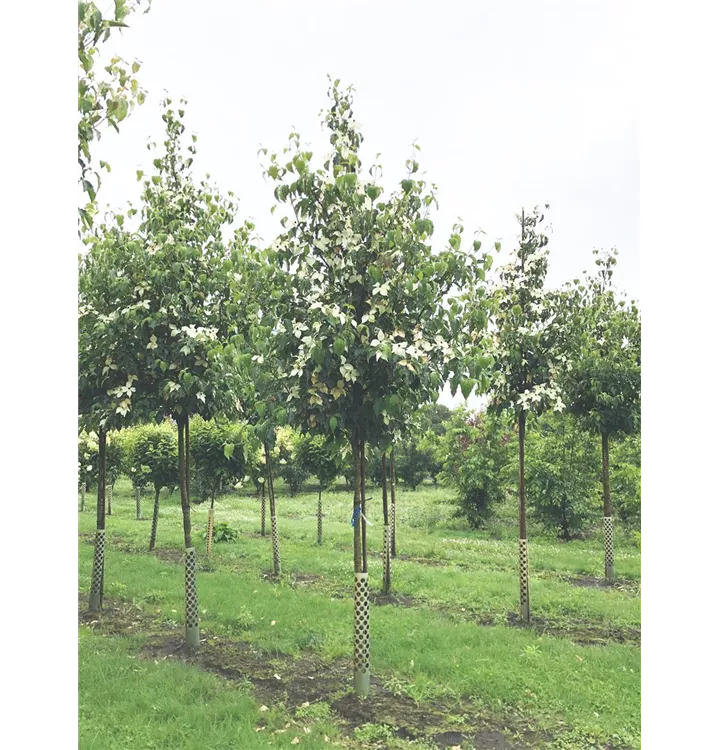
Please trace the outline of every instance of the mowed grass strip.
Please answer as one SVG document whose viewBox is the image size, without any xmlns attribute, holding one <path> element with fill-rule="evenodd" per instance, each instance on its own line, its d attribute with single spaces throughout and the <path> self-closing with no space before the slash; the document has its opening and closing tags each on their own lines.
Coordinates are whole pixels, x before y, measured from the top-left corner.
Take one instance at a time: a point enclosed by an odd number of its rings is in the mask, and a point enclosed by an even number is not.
<svg viewBox="0 0 718 750">
<path fill-rule="evenodd" d="M 540 721 L 547 729 L 565 724 L 608 738 L 618 733 L 628 746 L 637 746 L 640 721 L 640 650 L 629 646 L 581 647 L 561 638 L 539 637 L 534 631 L 505 627 L 483 627 L 422 608 L 372 607 L 372 655 L 374 669 L 395 677 L 398 687 L 419 700 L 442 696 L 467 696 L 481 701 L 493 711 L 509 706 Z M 263 581 L 260 576 L 226 570 L 215 559 L 216 571 L 198 574 L 202 629 L 235 635 L 269 650 L 297 654 L 304 649 L 313 649 L 327 658 L 350 656 L 352 645 L 352 599 L 335 599 L 324 592 Z M 106 572 L 107 594 L 132 599 L 181 628 L 183 617 L 183 568 L 144 554 L 127 555 L 109 547 Z M 80 588 L 88 589 L 93 547 L 80 542 Z M 108 524 L 119 531 L 128 526 L 146 530 L 148 525 L 131 520 L 129 498 L 126 511 L 120 509 Z M 174 533 L 165 517 L 163 542 L 181 544 L 179 525 Z M 265 544 L 269 556 L 268 540 L 242 539 L 235 549 L 254 543 Z M 340 572 L 351 582 L 351 561 L 347 558 Z M 612 593 L 576 588 L 576 596 Z M 321 558 L 326 552 L 315 547 L 307 552 Z"/>
</svg>

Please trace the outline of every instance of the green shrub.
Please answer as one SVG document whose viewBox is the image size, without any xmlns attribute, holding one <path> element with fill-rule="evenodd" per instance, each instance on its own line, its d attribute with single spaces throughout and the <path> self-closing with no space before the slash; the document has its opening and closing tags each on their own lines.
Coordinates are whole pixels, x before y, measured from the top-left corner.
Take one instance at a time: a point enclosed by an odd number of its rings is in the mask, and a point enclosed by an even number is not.
<svg viewBox="0 0 718 750">
<path fill-rule="evenodd" d="M 557 533 L 561 539 L 568 540 L 580 537 L 593 522 L 597 522 L 602 515 L 601 486 L 601 466 L 600 445 L 594 433 L 585 431 L 574 417 L 568 414 L 546 414 L 538 420 L 533 421 L 527 430 L 526 447 L 526 482 L 527 500 L 533 508 L 534 516 L 547 530 Z M 517 469 L 517 457 L 513 462 Z"/>
<path fill-rule="evenodd" d="M 99 445 L 97 436 L 94 432 L 90 433 L 81 432 L 78 438 L 79 462 L 79 484 L 86 482 L 87 486 L 96 486 L 99 476 Z M 106 484 L 113 487 L 116 481 L 126 470 L 126 464 L 127 440 L 123 431 L 118 432 L 112 431 L 107 434 L 105 453 Z"/>
<path fill-rule="evenodd" d="M 630 436 L 621 441 L 615 440 L 611 442 L 610 469 L 610 477 L 612 501 L 614 512 L 624 525 L 630 529 L 640 530 L 641 520 L 641 437 L 638 433 Z"/>
<path fill-rule="evenodd" d="M 507 471 L 515 445 L 515 437 L 512 430 L 501 417 L 479 412 L 470 412 L 460 407 L 453 414 L 447 426 L 446 433 L 440 440 L 439 455 L 443 468 L 438 478 L 455 488 L 458 496 L 457 515 L 465 517 L 471 526 L 475 528 L 483 526 L 491 514 L 493 506 L 504 499 L 507 486 Z"/>
<path fill-rule="evenodd" d="M 331 485 L 338 473 L 336 452 L 323 436 L 298 435 L 294 442 L 294 451 L 293 460 L 310 476 L 315 476 L 322 490 Z"/>
<path fill-rule="evenodd" d="M 191 496 L 198 502 L 216 498 L 223 487 L 241 480 L 245 473 L 244 444 L 245 440 L 242 428 L 238 425 L 195 417 L 190 421 L 190 462 Z"/>
<path fill-rule="evenodd" d="M 152 486 L 157 496 L 163 486 L 171 490 L 178 486 L 178 473 L 177 440 L 175 428 L 168 421 L 160 424 L 150 424 L 135 426 L 125 431 L 125 470 L 135 487 Z"/>
<path fill-rule="evenodd" d="M 289 488 L 291 496 L 295 496 L 309 478 L 310 474 L 306 466 L 296 459 L 296 453 L 297 443 L 302 437 L 290 427 L 280 427 L 277 432 L 277 438 L 273 458 L 277 476 L 281 477 Z"/>
<path fill-rule="evenodd" d="M 236 541 L 239 536 L 239 532 L 231 527 L 226 522 L 218 522 L 213 527 L 213 543 L 230 542 Z M 207 535 L 206 527 L 200 534 L 201 538 L 206 541 Z"/>
<path fill-rule="evenodd" d="M 640 552 L 641 546 L 641 532 L 639 531 L 633 531 L 632 534 L 632 540 L 634 544 L 638 549 Z"/>
</svg>

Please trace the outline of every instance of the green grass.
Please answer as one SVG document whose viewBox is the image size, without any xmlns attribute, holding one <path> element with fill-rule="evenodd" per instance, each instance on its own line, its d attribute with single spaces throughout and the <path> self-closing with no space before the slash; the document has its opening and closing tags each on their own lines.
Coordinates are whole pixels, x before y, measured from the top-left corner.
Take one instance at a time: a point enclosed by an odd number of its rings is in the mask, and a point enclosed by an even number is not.
<svg viewBox="0 0 718 750">
<path fill-rule="evenodd" d="M 251 694 L 250 686 L 232 683 L 179 662 L 140 660 L 135 654 L 142 644 L 142 638 L 108 638 L 99 636 L 82 627 L 79 640 L 79 747 L 85 750 L 126 750 L 131 747 L 146 750 L 169 750 L 207 748 L 214 750 L 235 750 L 239 748 L 291 748 L 293 737 L 301 736 L 301 747 L 307 750 L 326 748 L 325 735 L 334 741 L 339 735 L 336 727 L 330 720 L 306 718 L 284 730 L 290 717 L 280 709 L 263 713 Z M 263 732 L 254 731 L 260 722 L 268 724 Z M 281 734 L 273 733 L 278 729 L 283 729 Z M 304 726 L 312 731 L 305 734 Z"/>
<path fill-rule="evenodd" d="M 637 583 L 621 589 L 578 588 L 562 579 L 570 575 L 601 575 L 603 549 L 599 538 L 565 544 L 546 537 L 535 528 L 530 536 L 531 594 L 532 614 L 566 628 L 566 637 L 556 637 L 501 624 L 518 606 L 517 543 L 506 532 L 508 521 L 501 517 L 485 531 L 472 531 L 453 519 L 447 490 L 428 487 L 415 492 L 399 490 L 398 552 L 409 557 L 394 561 L 394 592 L 416 599 L 414 607 L 373 606 L 371 611 L 372 667 L 400 691 L 420 701 L 469 697 L 497 714 L 513 712 L 554 733 L 568 724 L 578 739 L 565 735 L 561 747 L 586 747 L 588 736 L 630 747 L 640 746 L 640 648 L 616 643 L 600 646 L 580 646 L 570 640 L 573 626 L 609 629 L 640 628 L 640 552 L 618 533 L 616 555 L 617 575 Z M 345 491 L 324 493 L 324 546 L 316 546 L 316 494 L 278 497 L 284 583 L 270 583 L 261 576 L 271 568 L 271 541 L 253 536 L 259 529 L 259 500 L 234 493 L 217 501 L 216 518 L 243 532 L 237 542 L 215 545 L 209 571 L 197 575 L 202 630 L 248 640 L 266 649 L 293 654 L 312 649 L 327 660 L 352 654 L 352 577 L 350 495 Z M 122 480 L 115 489 L 105 576 L 106 594 L 136 601 L 149 612 L 180 627 L 183 619 L 183 568 L 147 554 L 127 554 L 117 549 L 117 543 L 141 550 L 146 547 L 150 523 L 134 521 L 134 495 Z M 183 544 L 178 496 L 162 500 L 157 546 L 180 549 Z M 380 492 L 370 490 L 368 549 L 379 552 L 381 545 Z M 91 570 L 92 546 L 79 543 L 80 589 L 87 592 Z M 204 549 L 198 534 L 207 520 L 203 506 L 194 506 L 195 546 Z M 81 676 L 82 705 L 92 705 L 97 685 Z M 381 560 L 374 556 L 370 560 L 370 585 L 376 590 L 381 582 Z M 80 514 L 80 532 L 94 529 L 93 513 Z M 296 573 L 320 576 L 310 585 L 291 584 Z M 494 618 L 494 626 L 477 625 L 473 614 Z M 80 712 L 84 722 L 100 732 L 93 715 Z M 129 708 L 121 718 L 138 731 Z M 203 747 L 224 747 L 219 736 Z M 144 497 L 144 514 L 151 512 L 150 498 Z M 173 686 L 166 700 L 179 699 Z M 222 699 L 218 692 L 216 711 L 221 713 Z M 82 747 L 121 747 L 101 743 Z"/>
</svg>

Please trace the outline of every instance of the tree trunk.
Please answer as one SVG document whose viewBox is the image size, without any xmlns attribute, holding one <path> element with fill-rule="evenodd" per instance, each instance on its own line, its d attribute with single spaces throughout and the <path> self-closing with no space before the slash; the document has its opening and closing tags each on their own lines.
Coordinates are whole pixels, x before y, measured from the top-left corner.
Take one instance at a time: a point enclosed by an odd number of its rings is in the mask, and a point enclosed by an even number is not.
<svg viewBox="0 0 718 750">
<path fill-rule="evenodd" d="M 317 514 L 317 542 L 320 546 L 322 543 L 323 530 L 322 525 L 322 489 L 320 484 L 318 499 Z"/>
<path fill-rule="evenodd" d="M 208 513 L 208 518 L 206 536 L 206 551 L 207 555 L 211 555 L 213 543 L 214 515 L 214 497 L 212 497 L 210 507 Z"/>
<path fill-rule="evenodd" d="M 99 431 L 99 465 L 96 532 L 89 603 L 89 610 L 94 612 L 101 609 L 103 596 L 105 548 L 106 541 L 105 518 L 105 491 L 106 447 L 106 432 L 102 427 Z"/>
<path fill-rule="evenodd" d="M 149 546 L 149 550 L 152 551 L 155 546 L 158 521 L 159 508 L 160 488 L 155 486 L 155 492 L 152 523 Z"/>
<path fill-rule="evenodd" d="M 85 512 L 86 498 L 86 484 L 87 483 L 83 482 L 81 488 L 81 512 Z"/>
<path fill-rule="evenodd" d="M 355 484 L 353 518 L 354 524 L 354 567 L 355 589 L 354 612 L 354 689 L 358 696 L 368 696 L 370 682 L 369 660 L 370 656 L 368 578 L 366 559 L 365 487 L 365 473 L 364 442 L 355 434 L 352 443 L 352 449 L 355 467 Z"/>
<path fill-rule="evenodd" d="M 367 558 L 367 546 L 366 537 L 367 533 L 366 512 L 366 472 L 367 462 L 366 457 L 365 442 L 362 440 L 361 447 L 361 540 L 363 573 L 368 571 Z"/>
<path fill-rule="evenodd" d="M 141 489 L 138 485 L 135 489 L 136 495 L 136 520 L 142 520 L 141 511 Z"/>
<path fill-rule="evenodd" d="M 601 436 L 602 438 L 602 478 L 603 482 L 604 522 L 605 575 L 606 579 L 612 580 L 615 576 L 614 563 L 613 528 L 609 478 L 609 442 L 608 433 L 603 432 Z"/>
<path fill-rule="evenodd" d="M 196 550 L 192 547 L 189 487 L 189 474 L 188 470 L 189 454 L 189 423 L 187 415 L 181 415 L 178 419 L 178 452 L 179 476 L 183 521 L 185 548 L 185 613 L 186 641 L 188 646 L 193 647 L 199 646 L 198 605 L 196 583 Z"/>
<path fill-rule="evenodd" d="M 262 537 L 266 536 L 266 498 L 265 494 L 266 484 L 266 475 L 265 480 L 262 484 L 261 509 L 261 535 Z"/>
<path fill-rule="evenodd" d="M 268 489 L 270 510 L 270 520 L 272 540 L 273 558 L 273 570 L 276 575 L 281 575 L 281 564 L 280 545 L 279 541 L 273 480 L 271 465 L 271 455 L 268 444 L 264 442 L 266 469 L 266 477 L 265 481 L 268 485 Z"/>
<path fill-rule="evenodd" d="M 391 524 L 392 528 L 391 543 L 391 554 L 392 558 L 396 558 L 396 502 L 395 491 L 396 479 L 394 459 L 394 451 L 392 446 L 392 451 L 390 454 L 390 478 L 391 500 Z"/>
<path fill-rule="evenodd" d="M 113 486 L 111 482 L 106 488 L 107 506 L 107 515 L 110 516 L 112 515 L 112 496 Z"/>
<path fill-rule="evenodd" d="M 391 551 L 392 533 L 389 516 L 387 478 L 386 452 L 382 456 L 382 496 L 384 523 L 383 546 L 383 579 L 382 594 L 389 595 L 391 588 Z"/>
<path fill-rule="evenodd" d="M 526 412 L 522 410 L 519 416 L 519 562 L 520 584 L 520 602 L 521 616 L 524 622 L 529 622 L 530 618 L 529 597 L 529 584 L 528 551 L 526 528 L 525 483 L 524 469 Z"/>
</svg>

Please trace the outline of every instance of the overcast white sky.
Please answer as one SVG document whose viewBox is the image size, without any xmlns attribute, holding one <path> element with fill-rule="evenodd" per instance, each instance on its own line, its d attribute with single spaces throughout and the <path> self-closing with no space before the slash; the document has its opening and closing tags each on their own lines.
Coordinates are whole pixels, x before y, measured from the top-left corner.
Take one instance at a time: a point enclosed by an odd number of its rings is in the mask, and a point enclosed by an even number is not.
<svg viewBox="0 0 718 750">
<path fill-rule="evenodd" d="M 271 184 L 264 181 L 257 151 L 262 145 L 274 151 L 283 148 L 293 128 L 320 158 L 330 149 L 317 114 L 326 105 L 327 73 L 355 86 L 355 114 L 364 134 L 363 161 L 368 166 L 379 151 L 387 188 L 401 178 L 415 138 L 421 147 L 419 160 L 428 180 L 437 183 L 440 209 L 434 214 L 436 243 L 444 243 L 456 218 L 462 217 L 468 237 L 476 228 L 485 231 L 487 241 L 501 239 L 506 250 L 514 245 L 517 211 L 548 202 L 552 228 L 549 284 L 558 285 L 591 267 L 593 247 L 620 249 L 615 284 L 633 297 L 639 297 L 639 141 L 637 83 L 637 21 L 635 1 L 517 0 L 464 2 L 326 1 L 244 3 L 228 0 L 154 0 L 149 14 L 129 17 L 131 28 L 108 42 L 111 52 L 143 62 L 139 77 L 149 96 L 123 125 L 120 136 L 107 132 L 92 154 L 111 163 L 112 173 L 103 178 L 99 201 L 119 208 L 140 195 L 135 170 L 148 167 L 151 157 L 144 144 L 150 136 L 160 142 L 162 133 L 159 102 L 165 94 L 188 99 L 186 123 L 198 136 L 197 170 L 208 171 L 223 190 L 234 190 L 240 199 L 240 218 L 251 217 L 265 241 L 270 241 L 279 225 L 269 211 L 273 201 Z"/>
</svg>

